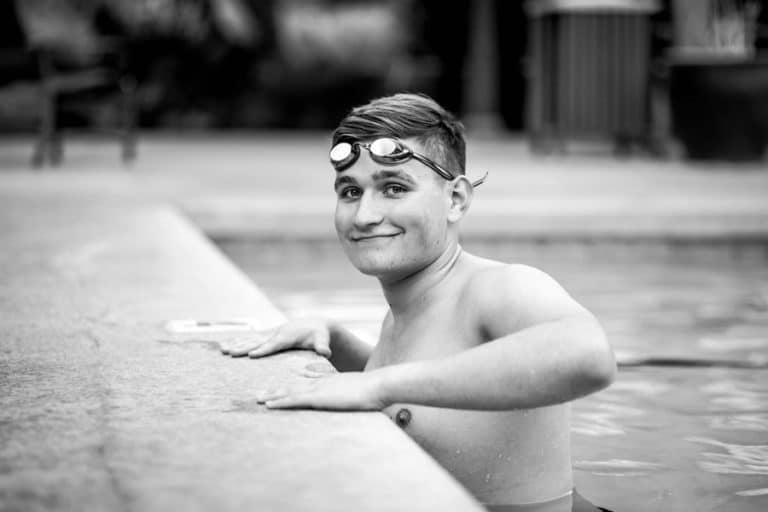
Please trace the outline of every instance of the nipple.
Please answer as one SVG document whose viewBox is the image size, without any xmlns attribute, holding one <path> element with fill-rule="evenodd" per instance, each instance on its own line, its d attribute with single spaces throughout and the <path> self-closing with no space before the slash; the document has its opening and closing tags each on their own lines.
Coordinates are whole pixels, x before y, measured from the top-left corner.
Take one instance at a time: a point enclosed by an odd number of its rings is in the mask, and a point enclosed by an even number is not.
<svg viewBox="0 0 768 512">
<path fill-rule="evenodd" d="M 406 427 L 410 423 L 412 416 L 411 412 L 408 409 L 404 408 L 398 411 L 395 417 L 396 424 L 402 428 Z"/>
</svg>

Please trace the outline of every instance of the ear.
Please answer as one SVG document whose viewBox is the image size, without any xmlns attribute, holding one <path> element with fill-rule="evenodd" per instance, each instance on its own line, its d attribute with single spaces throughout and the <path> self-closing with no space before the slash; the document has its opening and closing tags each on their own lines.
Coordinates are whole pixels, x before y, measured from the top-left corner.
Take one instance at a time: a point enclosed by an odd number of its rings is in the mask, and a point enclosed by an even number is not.
<svg viewBox="0 0 768 512">
<path fill-rule="evenodd" d="M 461 220 L 468 210 L 472 202 L 474 189 L 470 181 L 467 177 L 462 175 L 454 179 L 449 185 L 450 197 L 451 202 L 448 217 L 449 223 L 455 223 Z"/>
</svg>

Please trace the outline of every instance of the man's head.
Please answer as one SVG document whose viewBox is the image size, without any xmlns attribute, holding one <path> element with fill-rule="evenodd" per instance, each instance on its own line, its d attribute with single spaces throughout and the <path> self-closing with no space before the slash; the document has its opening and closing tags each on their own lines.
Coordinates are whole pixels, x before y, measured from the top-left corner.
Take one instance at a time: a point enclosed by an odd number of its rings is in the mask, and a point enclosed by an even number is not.
<svg viewBox="0 0 768 512">
<path fill-rule="evenodd" d="M 335 221 L 338 236 L 348 257 L 360 271 L 388 280 L 410 275 L 429 264 L 458 241 L 458 223 L 468 208 L 472 197 L 472 185 L 465 176 L 465 151 L 464 128 L 456 118 L 426 96 L 410 94 L 399 94 L 377 99 L 363 106 L 353 109 L 334 132 L 331 155 L 336 171 L 335 189 L 337 194 Z"/>
</svg>

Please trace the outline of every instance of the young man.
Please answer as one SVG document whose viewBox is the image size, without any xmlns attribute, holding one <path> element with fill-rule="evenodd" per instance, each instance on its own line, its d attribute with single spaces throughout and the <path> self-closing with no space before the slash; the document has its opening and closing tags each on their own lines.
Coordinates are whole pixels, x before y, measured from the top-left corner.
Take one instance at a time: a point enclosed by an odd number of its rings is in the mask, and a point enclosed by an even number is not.
<svg viewBox="0 0 768 512">
<path fill-rule="evenodd" d="M 330 157 L 335 170 L 336 211 L 334 224 L 346 255 L 359 271 L 378 278 L 389 307 L 377 346 L 371 347 L 340 326 L 332 323 L 288 323 L 258 340 L 237 342 L 223 349 L 226 355 L 260 357 L 291 348 L 311 349 L 327 357 L 341 373 L 323 374 L 307 372 L 308 380 L 294 389 L 265 391 L 260 398 L 269 408 L 306 408 L 384 411 L 484 504 L 499 505 L 551 502 L 556 509 L 571 509 L 572 478 L 569 445 L 569 407 L 567 402 L 606 387 L 614 377 L 616 363 L 599 323 L 548 275 L 532 267 L 489 260 L 464 252 L 459 244 L 459 226 L 472 201 L 474 185 L 465 175 L 465 144 L 462 124 L 427 96 L 398 93 L 354 109 L 334 132 Z"/>
</svg>

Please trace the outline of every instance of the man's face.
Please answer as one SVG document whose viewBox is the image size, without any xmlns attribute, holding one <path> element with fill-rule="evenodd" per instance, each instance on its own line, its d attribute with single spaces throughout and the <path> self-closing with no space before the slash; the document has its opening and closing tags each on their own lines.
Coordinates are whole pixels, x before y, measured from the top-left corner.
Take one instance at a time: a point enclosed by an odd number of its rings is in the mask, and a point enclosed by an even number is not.
<svg viewBox="0 0 768 512">
<path fill-rule="evenodd" d="M 355 267 L 363 273 L 389 280 L 396 280 L 417 271 L 433 261 L 442 253 L 447 244 L 447 216 L 450 205 L 450 195 L 447 189 L 448 182 L 426 166 L 414 159 L 395 165 L 385 165 L 374 162 L 367 151 L 361 148 L 359 158 L 352 166 L 337 174 L 335 185 L 337 200 L 335 215 L 335 227 L 345 253 Z M 412 138 L 401 141 L 416 152 L 424 153 L 424 147 Z"/>
</svg>

